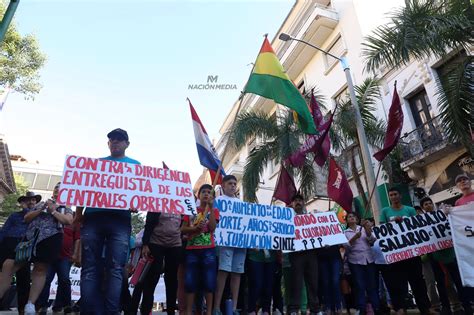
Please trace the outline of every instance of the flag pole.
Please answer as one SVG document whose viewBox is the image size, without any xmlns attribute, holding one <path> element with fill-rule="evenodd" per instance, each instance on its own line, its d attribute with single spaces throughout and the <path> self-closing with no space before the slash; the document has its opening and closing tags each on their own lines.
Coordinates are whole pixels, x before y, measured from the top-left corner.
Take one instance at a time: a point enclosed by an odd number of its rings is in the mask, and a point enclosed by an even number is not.
<svg viewBox="0 0 474 315">
<path fill-rule="evenodd" d="M 229 130 L 232 131 L 235 125 L 236 120 L 241 108 L 245 94 L 245 89 L 247 85 L 251 75 L 252 74 L 255 67 L 256 61 L 258 57 L 260 54 L 260 49 L 258 55 L 257 53 L 257 58 L 255 58 L 255 62 L 253 64 L 252 69 L 251 71 L 241 94 L 239 97 L 239 104 L 235 115 L 233 118 L 233 120 Z M 223 168 L 223 165 L 224 159 L 226 155 L 229 143 L 229 139 L 228 139 L 224 146 L 224 148 L 216 174 L 212 184 L 213 188 L 216 186 L 218 177 Z M 268 34 L 267 32 L 265 35 L 264 33 L 264 38 L 267 38 Z"/>
<path fill-rule="evenodd" d="M 378 169 L 376 174 L 374 184 L 371 191 L 368 192 L 370 192 L 368 201 L 368 205 L 370 205 L 372 197 L 373 197 L 374 192 L 376 188 L 376 185 L 377 181 L 382 165 L 383 160 L 379 162 L 379 164 Z M 394 83 L 394 89 L 396 89 L 397 85 L 397 80 L 395 80 Z M 366 209 L 364 215 L 364 217 L 366 217 L 368 213 L 368 209 Z M 374 219 L 376 219 L 375 217 Z"/>
</svg>

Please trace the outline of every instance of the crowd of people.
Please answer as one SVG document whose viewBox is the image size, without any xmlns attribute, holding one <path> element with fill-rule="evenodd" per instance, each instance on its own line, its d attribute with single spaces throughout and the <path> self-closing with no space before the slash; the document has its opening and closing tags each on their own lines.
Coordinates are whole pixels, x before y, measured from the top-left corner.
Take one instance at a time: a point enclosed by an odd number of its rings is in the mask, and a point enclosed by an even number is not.
<svg viewBox="0 0 474 315">
<path fill-rule="evenodd" d="M 52 199 L 42 202 L 40 196 L 30 192 L 18 199 L 21 210 L 10 215 L 1 230 L 0 249 L 0 298 L 5 299 L 15 277 L 19 312 L 27 314 L 45 313 L 49 306 L 50 285 L 56 274 L 58 281 L 57 295 L 52 306 L 53 311 L 67 313 L 79 311 L 84 314 L 150 314 L 153 308 L 155 287 L 163 274 L 166 290 L 166 313 L 171 314 L 232 314 L 246 313 L 254 315 L 260 311 L 264 314 L 343 314 L 353 308 L 359 314 L 384 314 L 392 309 L 398 314 L 405 314 L 408 308 L 416 306 L 421 314 L 451 314 L 458 309 L 463 314 L 473 314 L 474 289 L 463 286 L 456 260 L 455 249 L 451 248 L 389 264 L 385 262 L 380 249 L 375 244 L 374 219 L 361 220 L 355 212 L 346 215 L 345 244 L 289 253 L 274 250 L 246 249 L 216 246 L 214 235 L 220 216 L 214 200 L 236 198 L 237 180 L 233 175 L 226 175 L 222 182 L 223 195 L 215 197 L 212 185 L 204 184 L 197 190 L 197 214 L 180 216 L 170 214 L 148 212 L 144 229 L 135 237 L 131 232 L 131 211 L 119 211 L 111 209 L 77 207 L 74 214 L 71 209 L 56 204 L 59 183 L 55 188 Z M 388 191 L 390 206 L 381 210 L 380 223 L 403 220 L 403 218 L 417 215 L 415 208 L 403 205 L 400 190 L 393 188 Z M 116 128 L 108 134 L 110 154 L 106 159 L 135 164 L 140 163 L 126 156 L 125 152 L 130 143 L 127 132 Z M 474 202 L 474 194 L 469 176 L 462 174 L 454 179 L 463 196 L 456 201 L 456 206 Z M 80 301 L 73 306 L 71 300 L 71 285 L 69 274 L 72 265 L 81 266 Z M 129 292 L 129 279 L 137 268 L 139 259 L 145 260 L 150 267 L 135 285 L 131 296 Z M 296 194 L 292 199 L 291 206 L 297 215 L 306 213 L 304 196 Z M 435 205 L 428 196 L 420 201 L 420 212 L 435 211 Z"/>
</svg>

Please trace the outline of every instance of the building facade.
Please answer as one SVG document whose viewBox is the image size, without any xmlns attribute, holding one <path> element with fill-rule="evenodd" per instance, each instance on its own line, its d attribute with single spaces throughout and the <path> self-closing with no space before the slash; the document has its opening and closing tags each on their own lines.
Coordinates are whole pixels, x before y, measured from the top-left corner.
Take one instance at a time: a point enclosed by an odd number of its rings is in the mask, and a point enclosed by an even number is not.
<svg viewBox="0 0 474 315">
<path fill-rule="evenodd" d="M 304 40 L 337 56 L 348 59 L 355 85 L 360 84 L 372 74 L 365 72 L 362 54 L 362 42 L 377 26 L 387 22 L 387 13 L 405 3 L 401 0 L 386 1 L 366 0 L 309 0 L 296 2 L 271 42 L 273 48 L 290 78 L 298 88 L 317 87 L 319 94 L 326 96 L 326 108 L 331 111 L 339 99 L 347 94 L 347 85 L 344 71 L 337 60 L 305 44 L 294 41 L 283 42 L 278 38 L 281 33 L 286 33 L 296 38 Z M 397 90 L 403 107 L 404 121 L 401 143 L 403 155 L 400 167 L 409 174 L 409 183 L 404 187 L 406 202 L 415 204 L 419 201 L 414 195 L 415 188 L 422 188 L 437 202 L 451 202 L 457 193 L 453 186 L 454 177 L 460 168 L 474 176 L 473 161 L 466 150 L 458 144 L 449 143 L 438 119 L 437 96 L 436 91 L 439 78 L 451 60 L 463 54 L 474 54 L 470 51 L 455 51 L 443 60 L 432 58 L 420 61 L 414 61 L 401 69 L 380 69 L 376 74 L 381 81 L 381 97 L 375 115 L 386 121 L 392 98 L 394 83 L 398 81 Z M 242 100 L 234 103 L 220 130 L 222 136 L 230 129 L 238 110 L 243 111 L 253 109 L 260 110 L 272 115 L 280 109 L 273 101 L 254 95 L 245 95 Z M 238 153 L 227 150 L 224 136 L 215 146 L 221 157 L 224 156 L 223 164 L 226 171 L 241 180 L 246 159 L 253 147 L 258 146 L 258 138 L 251 141 Z M 271 160 L 265 170 L 257 194 L 260 203 L 270 203 L 280 167 Z M 326 175 L 324 170 L 316 166 L 318 177 L 316 182 L 317 192 L 310 200 L 309 207 L 324 211 L 329 205 L 326 196 Z M 382 206 L 388 206 L 388 175 L 382 169 L 376 183 L 381 199 Z M 332 152 L 346 162 L 342 165 L 346 171 L 354 196 L 358 194 L 347 159 L 342 159 L 347 152 Z M 364 178 L 360 154 L 357 154 L 355 164 L 362 179 Z M 379 163 L 373 158 L 372 163 L 374 170 L 378 169 Z M 363 189 L 367 192 L 366 180 L 362 180 Z"/>
<path fill-rule="evenodd" d="M 6 195 L 12 193 L 16 191 L 16 189 L 10 157 L 7 142 L 3 134 L 0 134 L 0 203 Z"/>
<path fill-rule="evenodd" d="M 28 189 L 42 196 L 43 199 L 51 198 L 54 187 L 61 179 L 63 171 L 63 167 L 61 166 L 48 165 L 39 163 L 33 163 L 28 161 L 20 156 L 12 156 L 11 161 L 14 174 L 22 177 L 28 185 Z"/>
</svg>

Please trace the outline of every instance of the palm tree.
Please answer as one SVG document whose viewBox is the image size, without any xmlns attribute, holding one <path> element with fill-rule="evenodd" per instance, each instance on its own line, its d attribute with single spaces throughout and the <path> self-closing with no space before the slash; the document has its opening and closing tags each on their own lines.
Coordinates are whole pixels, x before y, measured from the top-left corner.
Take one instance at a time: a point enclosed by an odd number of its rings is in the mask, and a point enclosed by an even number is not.
<svg viewBox="0 0 474 315">
<path fill-rule="evenodd" d="M 244 196 L 245 201 L 254 202 L 258 201 L 256 194 L 261 177 L 268 161 L 274 160 L 277 165 L 285 159 L 301 145 L 304 139 L 304 134 L 298 127 L 293 116 L 293 112 L 285 109 L 281 113 L 271 117 L 267 113 L 260 111 L 255 111 L 243 112 L 238 115 L 232 129 L 229 133 L 229 140 L 234 149 L 240 150 L 247 142 L 257 139 L 257 145 L 248 155 L 245 166 L 242 180 Z M 315 172 L 311 161 L 308 159 L 301 168 L 289 168 L 288 170 L 300 184 L 300 190 L 304 195 L 309 196 L 313 195 L 315 190 L 314 184 L 315 180 Z"/>
<path fill-rule="evenodd" d="M 472 5 L 469 0 L 405 0 L 405 7 L 392 12 L 390 24 L 379 26 L 370 36 L 366 37 L 362 54 L 366 57 L 366 70 L 373 71 L 383 65 L 393 68 L 399 68 L 406 65 L 413 59 L 420 60 L 434 56 L 438 58 L 442 58 L 452 51 L 469 50 L 474 43 L 474 17 Z M 459 141 L 474 154 L 471 137 L 468 131 L 468 126 L 474 126 L 474 115 L 472 110 L 474 106 L 474 56 L 467 56 L 451 64 L 446 75 L 437 82 L 438 105 L 442 124 L 447 133 L 450 140 L 454 142 Z"/>
<path fill-rule="evenodd" d="M 355 182 L 359 195 L 363 202 L 364 207 L 368 210 L 369 204 L 368 199 L 365 194 L 361 179 L 356 164 L 356 153 L 360 148 L 357 133 L 356 125 L 354 120 L 355 114 L 353 107 L 348 96 L 342 99 L 338 105 L 338 109 L 334 117 L 333 126 L 330 133 L 332 147 L 335 151 L 342 152 L 349 152 L 349 162 L 351 166 L 351 174 Z M 373 113 L 375 112 L 377 103 L 380 98 L 380 84 L 378 78 L 368 78 L 360 85 L 355 87 L 356 96 L 360 109 L 362 120 L 366 134 L 368 143 L 370 145 L 378 151 L 383 143 L 386 128 L 385 123 L 377 118 Z M 383 167 L 386 171 L 389 169 Z"/>
</svg>

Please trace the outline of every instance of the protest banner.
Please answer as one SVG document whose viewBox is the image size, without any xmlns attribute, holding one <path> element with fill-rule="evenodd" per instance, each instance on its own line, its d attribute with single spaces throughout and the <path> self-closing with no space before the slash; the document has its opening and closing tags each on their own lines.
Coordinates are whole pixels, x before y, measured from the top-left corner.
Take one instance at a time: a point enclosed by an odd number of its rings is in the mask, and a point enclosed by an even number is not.
<svg viewBox="0 0 474 315">
<path fill-rule="evenodd" d="M 301 251 L 313 249 L 334 245 L 346 243 L 347 239 L 336 215 L 334 212 L 327 212 L 323 213 L 315 213 L 296 215 L 294 218 L 295 230 L 294 251 Z"/>
<path fill-rule="evenodd" d="M 472 253 L 474 253 L 474 203 L 469 204 L 452 208 L 449 215 L 449 221 L 451 226 L 451 230 L 456 256 L 459 269 L 463 285 L 470 287 L 474 287 L 474 268 L 472 268 Z"/>
<path fill-rule="evenodd" d="M 80 288 L 81 268 L 76 267 L 72 267 L 70 271 L 71 291 L 71 300 L 76 301 L 80 299 Z M 166 302 L 165 289 L 164 281 L 159 281 L 159 282 L 155 289 L 154 294 L 154 302 Z M 51 283 L 49 298 L 51 300 L 55 300 L 57 295 L 58 281 L 56 274 Z M 134 286 L 129 284 L 129 290 L 132 295 Z"/>
<path fill-rule="evenodd" d="M 189 173 L 162 168 L 146 166 L 108 160 L 70 155 L 66 157 L 65 165 L 58 197 L 58 204 L 70 206 L 79 206 L 128 210 L 132 208 L 142 211 L 159 212 L 174 214 L 188 214 L 195 213 L 196 208 Z"/>
<path fill-rule="evenodd" d="M 380 248 L 385 260 L 388 264 L 448 248 L 453 246 L 449 222 L 445 214 L 441 211 L 433 211 L 410 217 L 405 217 L 399 222 L 391 221 L 374 228 L 374 233 L 377 239 L 376 244 Z"/>
<path fill-rule="evenodd" d="M 71 300 L 75 301 L 79 300 L 80 296 L 80 283 L 81 269 L 73 266 L 70 270 L 71 293 Z M 51 300 L 57 299 L 56 298 L 58 283 L 57 275 L 55 275 L 52 282 L 51 282 L 49 298 Z"/>
<path fill-rule="evenodd" d="M 294 245 L 293 243 L 295 232 L 294 221 L 294 211 L 290 208 L 273 205 L 263 205 L 252 203 L 243 202 L 235 198 L 217 198 L 216 203 L 220 218 L 215 233 L 216 245 L 220 246 L 274 250 L 293 250 Z"/>
</svg>

